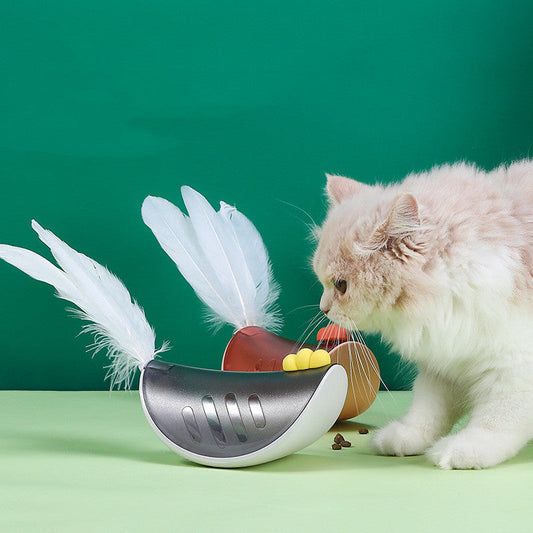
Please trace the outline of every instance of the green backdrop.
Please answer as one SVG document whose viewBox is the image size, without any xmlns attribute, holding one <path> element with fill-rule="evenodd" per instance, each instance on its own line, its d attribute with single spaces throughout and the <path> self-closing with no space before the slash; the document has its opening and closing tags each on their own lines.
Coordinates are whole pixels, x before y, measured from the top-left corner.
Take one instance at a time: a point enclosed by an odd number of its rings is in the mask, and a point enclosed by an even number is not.
<svg viewBox="0 0 533 533">
<path fill-rule="evenodd" d="M 343 173 L 367 182 L 395 180 L 412 171 L 463 158 L 487 167 L 528 155 L 533 145 L 533 3 L 521 1 L 441 0 L 431 2 L 339 1 L 327 2 L 292 0 L 262 2 L 157 0 L 83 2 L 22 0 L 0 4 L 0 76 L 0 177 L 1 181 L 0 242 L 28 247 L 49 256 L 29 227 L 31 217 L 116 273 L 143 306 L 160 342 L 167 339 L 174 347 L 166 359 L 216 369 L 232 330 L 226 328 L 214 335 L 204 326 L 202 306 L 140 219 L 140 205 L 147 194 L 162 196 L 180 204 L 179 185 L 190 184 L 216 203 L 222 199 L 238 207 L 253 220 L 265 239 L 282 292 L 280 303 L 286 318 L 283 334 L 298 339 L 316 310 L 321 291 L 308 264 L 312 249 L 304 209 L 319 223 L 325 215 L 324 172 Z M 93 360 L 84 353 L 89 337 L 77 335 L 81 324 L 64 313 L 65 303 L 52 297 L 52 288 L 30 279 L 6 264 L 0 264 L 0 336 L 1 356 L 0 389 L 104 389 L 104 357 Z M 413 374 L 375 338 L 367 339 L 378 357 L 386 381 L 391 388 L 408 387 Z"/>
</svg>

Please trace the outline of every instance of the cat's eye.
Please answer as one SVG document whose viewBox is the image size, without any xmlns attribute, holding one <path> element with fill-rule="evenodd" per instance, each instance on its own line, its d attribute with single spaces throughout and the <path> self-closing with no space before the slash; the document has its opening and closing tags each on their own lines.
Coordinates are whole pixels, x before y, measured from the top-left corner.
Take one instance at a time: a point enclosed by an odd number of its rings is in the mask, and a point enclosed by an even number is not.
<svg viewBox="0 0 533 533">
<path fill-rule="evenodd" d="M 339 279 L 334 281 L 334 285 L 338 292 L 344 295 L 347 289 L 347 284 L 346 280 Z"/>
</svg>

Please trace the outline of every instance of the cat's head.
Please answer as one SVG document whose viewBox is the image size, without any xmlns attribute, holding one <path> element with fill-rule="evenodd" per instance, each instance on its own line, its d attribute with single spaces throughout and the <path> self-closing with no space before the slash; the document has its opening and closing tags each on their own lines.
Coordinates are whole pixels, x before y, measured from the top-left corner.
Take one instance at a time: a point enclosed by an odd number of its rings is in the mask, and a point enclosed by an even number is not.
<svg viewBox="0 0 533 533">
<path fill-rule="evenodd" d="M 405 309 L 420 289 L 418 284 L 424 276 L 422 271 L 424 242 L 421 230 L 419 208 L 415 197 L 407 192 L 399 192 L 395 187 L 370 186 L 339 176 L 328 176 L 327 191 L 330 202 L 330 207 L 327 218 L 318 232 L 319 241 L 313 260 L 313 267 L 324 289 L 320 304 L 321 310 L 333 321 L 350 329 L 380 329 L 380 321 L 395 311 Z"/>
</svg>

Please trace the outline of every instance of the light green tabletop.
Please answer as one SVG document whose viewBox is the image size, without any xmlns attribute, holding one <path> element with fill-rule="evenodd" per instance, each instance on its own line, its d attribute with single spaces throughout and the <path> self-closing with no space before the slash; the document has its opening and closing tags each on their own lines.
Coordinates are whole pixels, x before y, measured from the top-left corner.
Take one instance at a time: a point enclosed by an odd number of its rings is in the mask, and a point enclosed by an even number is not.
<svg viewBox="0 0 533 533">
<path fill-rule="evenodd" d="M 532 443 L 514 459 L 495 468 L 483 471 L 442 471 L 430 465 L 424 457 L 397 458 L 372 456 L 367 447 L 373 429 L 405 411 L 411 398 L 409 392 L 380 393 L 372 407 L 358 418 L 344 423 L 301 452 L 269 464 L 238 470 L 223 470 L 197 466 L 181 458 L 166 448 L 153 433 L 143 415 L 137 392 L 35 392 L 1 391 L 0 396 L 0 532 L 49 531 L 251 532 L 353 532 L 532 531 L 532 512 L 533 447 Z M 352 447 L 333 452 L 330 445 L 337 430 L 352 442 Z M 370 429 L 370 435 L 359 435 L 358 428 L 362 424 Z"/>
</svg>

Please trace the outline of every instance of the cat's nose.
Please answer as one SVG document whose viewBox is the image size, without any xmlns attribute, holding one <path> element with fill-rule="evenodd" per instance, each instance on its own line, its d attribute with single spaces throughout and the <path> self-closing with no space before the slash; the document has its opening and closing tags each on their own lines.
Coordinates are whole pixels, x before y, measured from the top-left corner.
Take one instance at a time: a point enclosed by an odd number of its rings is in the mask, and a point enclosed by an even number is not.
<svg viewBox="0 0 533 533">
<path fill-rule="evenodd" d="M 326 315 L 329 313 L 330 309 L 330 307 L 322 306 L 320 306 L 321 311 Z"/>
</svg>

